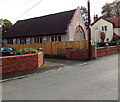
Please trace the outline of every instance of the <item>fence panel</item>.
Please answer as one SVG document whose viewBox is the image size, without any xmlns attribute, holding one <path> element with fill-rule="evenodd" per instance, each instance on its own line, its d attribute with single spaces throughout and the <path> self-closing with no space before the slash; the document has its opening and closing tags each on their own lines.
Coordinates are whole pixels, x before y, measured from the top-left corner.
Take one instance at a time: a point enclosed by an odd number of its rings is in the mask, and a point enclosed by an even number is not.
<svg viewBox="0 0 120 102">
<path fill-rule="evenodd" d="M 64 55 L 66 52 L 66 46 L 67 48 L 66 43 L 68 42 L 57 42 L 57 54 L 60 55 Z"/>
<path fill-rule="evenodd" d="M 51 44 L 51 48 L 52 52 L 51 50 L 52 54 L 51 52 L 52 55 L 57 55 L 56 44 L 56 42 L 52 42 Z"/>
<path fill-rule="evenodd" d="M 65 55 L 66 53 L 66 48 L 68 47 L 72 47 L 74 49 L 88 49 L 88 41 L 86 40 L 82 41 L 75 41 L 61 42 L 54 42 L 44 43 L 30 44 L 23 44 L 9 45 L 2 45 L 4 46 L 14 48 L 16 50 L 22 49 L 25 48 L 36 48 L 34 49 L 43 48 L 44 50 L 44 54 L 55 55 Z"/>
</svg>

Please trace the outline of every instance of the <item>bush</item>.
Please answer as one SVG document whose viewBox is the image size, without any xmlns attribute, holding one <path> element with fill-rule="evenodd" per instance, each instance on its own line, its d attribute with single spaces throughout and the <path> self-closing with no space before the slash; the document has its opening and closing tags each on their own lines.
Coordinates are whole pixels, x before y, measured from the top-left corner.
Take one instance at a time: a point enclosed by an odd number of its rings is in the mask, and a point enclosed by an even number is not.
<svg viewBox="0 0 120 102">
<path fill-rule="evenodd" d="M 97 47 L 105 47 L 106 43 L 108 43 L 109 46 L 113 46 L 117 45 L 118 42 L 114 42 L 112 41 L 110 42 L 105 42 L 97 43 Z"/>
<path fill-rule="evenodd" d="M 33 48 L 23 48 L 25 49 L 21 49 L 17 51 L 17 53 L 22 55 L 25 54 L 32 54 L 40 52 L 39 51 Z"/>
<path fill-rule="evenodd" d="M 106 43 L 104 42 L 100 42 L 102 43 L 97 43 L 97 46 L 100 47 L 105 47 Z"/>
<path fill-rule="evenodd" d="M 108 45 L 110 46 L 114 46 L 118 43 L 116 42 L 108 42 Z"/>
</svg>

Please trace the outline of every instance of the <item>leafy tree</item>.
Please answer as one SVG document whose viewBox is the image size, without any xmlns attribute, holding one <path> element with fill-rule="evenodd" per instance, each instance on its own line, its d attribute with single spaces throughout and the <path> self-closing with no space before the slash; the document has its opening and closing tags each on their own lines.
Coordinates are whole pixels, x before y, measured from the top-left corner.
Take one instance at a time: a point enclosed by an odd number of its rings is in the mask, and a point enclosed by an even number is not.
<svg viewBox="0 0 120 102">
<path fill-rule="evenodd" d="M 6 32 L 10 29 L 12 25 L 11 21 L 10 21 L 7 19 L 0 19 L 0 25 L 2 28 L 2 34 Z"/>
<path fill-rule="evenodd" d="M 89 25 L 88 24 L 88 9 L 87 11 L 86 7 L 81 6 L 80 11 L 81 9 L 81 14 L 83 18 L 83 19 L 85 22 L 85 26 Z"/>
<path fill-rule="evenodd" d="M 120 0 L 118 2 L 117 0 L 113 2 L 114 6 L 113 10 L 114 8 L 114 15 L 116 16 L 120 16 Z"/>
<path fill-rule="evenodd" d="M 120 16 L 120 0 L 116 0 L 112 3 L 107 3 L 102 7 L 102 11 L 101 12 L 103 17 L 105 18 L 109 17 L 113 17 Z"/>
<path fill-rule="evenodd" d="M 102 12 L 100 12 L 104 15 L 102 16 L 105 17 L 105 18 L 113 16 L 112 12 L 112 8 L 110 4 L 108 3 L 106 3 L 102 8 Z"/>
</svg>

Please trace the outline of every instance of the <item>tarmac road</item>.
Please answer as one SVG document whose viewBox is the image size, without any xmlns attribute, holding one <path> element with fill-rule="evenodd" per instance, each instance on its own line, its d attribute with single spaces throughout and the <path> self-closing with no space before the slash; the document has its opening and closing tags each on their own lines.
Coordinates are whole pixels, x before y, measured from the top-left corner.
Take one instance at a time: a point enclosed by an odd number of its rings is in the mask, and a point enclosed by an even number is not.
<svg viewBox="0 0 120 102">
<path fill-rule="evenodd" d="M 96 60 L 88 62 L 83 64 L 77 63 L 72 65 L 68 65 L 56 70 L 49 71 L 32 76 L 21 79 L 14 80 L 8 81 L 2 83 L 2 99 L 5 100 L 118 100 L 118 56 L 117 54 L 109 56 L 100 58 Z"/>
</svg>

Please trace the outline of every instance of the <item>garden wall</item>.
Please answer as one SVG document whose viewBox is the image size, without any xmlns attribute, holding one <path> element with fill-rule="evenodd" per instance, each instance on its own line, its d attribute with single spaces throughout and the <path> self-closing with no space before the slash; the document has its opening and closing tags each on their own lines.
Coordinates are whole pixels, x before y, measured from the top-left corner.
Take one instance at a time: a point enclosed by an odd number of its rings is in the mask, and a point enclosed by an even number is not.
<svg viewBox="0 0 120 102">
<path fill-rule="evenodd" d="M 97 48 L 95 52 L 95 48 L 93 45 L 91 48 L 91 52 L 92 58 L 96 58 L 96 56 L 97 54 L 97 57 L 101 57 L 112 54 L 120 53 L 120 45 L 116 45 L 118 46 L 111 46 L 113 47 L 109 46 L 105 46 L 104 48 Z M 74 50 L 71 48 L 67 48 L 66 51 L 66 59 L 73 60 L 87 60 L 88 58 L 88 50 Z"/>
<path fill-rule="evenodd" d="M 88 50 L 74 50 L 71 48 L 67 48 L 66 51 L 66 59 L 73 60 L 87 60 L 88 58 Z"/>
<path fill-rule="evenodd" d="M 97 57 L 102 57 L 108 55 L 120 53 L 120 45 L 116 45 L 118 46 L 105 46 L 104 48 L 100 48 L 96 50 L 96 53 Z M 96 58 L 95 53 L 95 47 L 92 47 L 92 58 Z"/>
<path fill-rule="evenodd" d="M 27 70 L 30 70 L 38 68 L 42 66 L 43 62 L 43 52 L 41 52 L 37 54 L 32 54 L 20 55 L 12 56 L 0 57 L 1 60 L 0 61 L 2 61 L 2 72 L 1 70 L 2 74 L 3 74 L 15 72 Z"/>
</svg>

